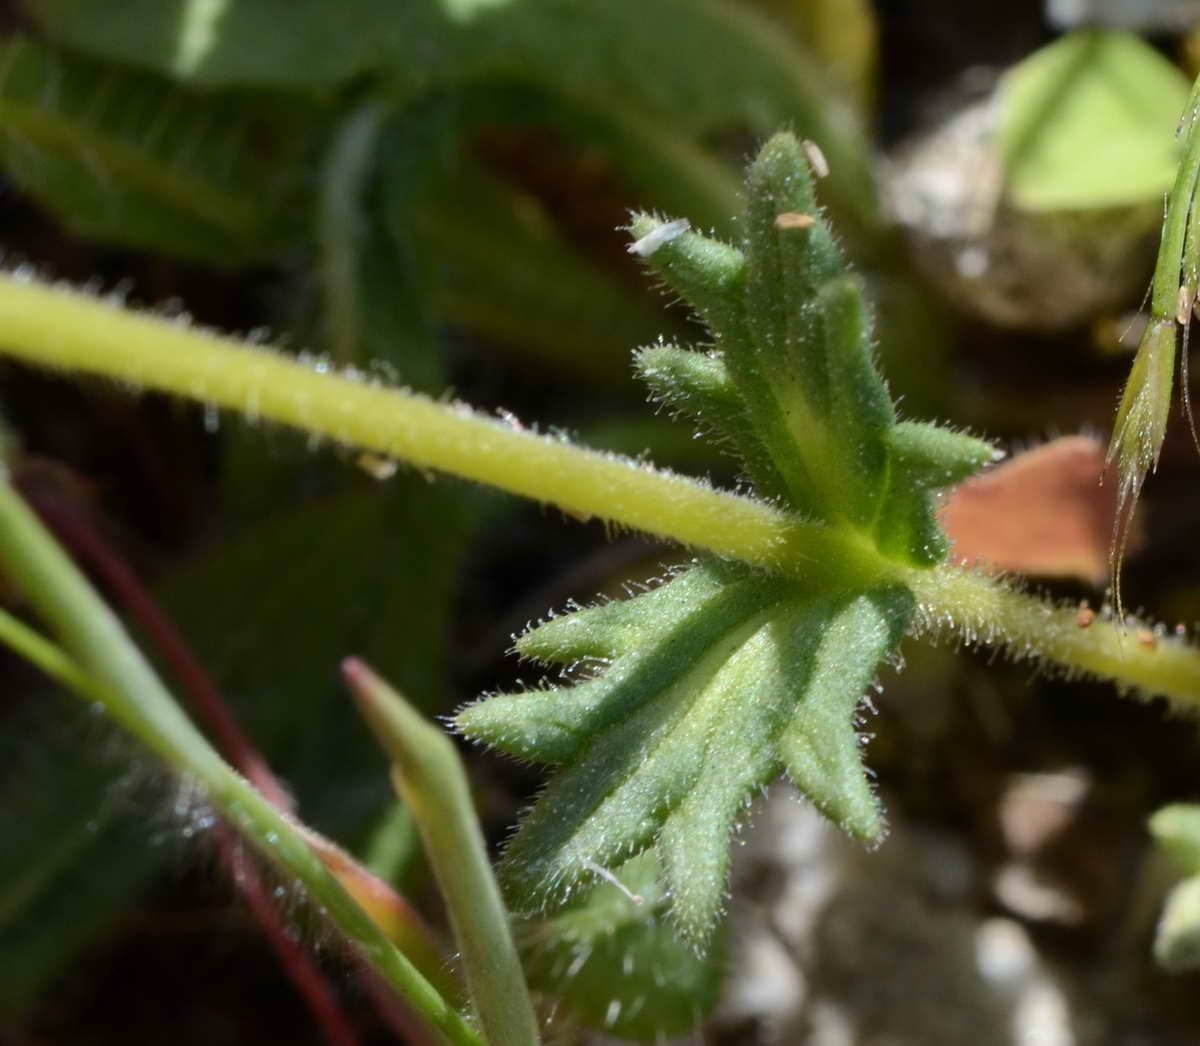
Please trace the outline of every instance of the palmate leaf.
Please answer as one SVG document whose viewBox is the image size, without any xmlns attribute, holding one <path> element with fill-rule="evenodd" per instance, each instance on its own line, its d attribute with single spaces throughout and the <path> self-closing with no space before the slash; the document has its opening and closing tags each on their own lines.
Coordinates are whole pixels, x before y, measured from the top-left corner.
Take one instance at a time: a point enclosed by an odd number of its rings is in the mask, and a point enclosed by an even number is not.
<svg viewBox="0 0 1200 1046">
<path fill-rule="evenodd" d="M 551 620 L 522 638 L 517 648 L 539 660 L 569 664 L 594 659 L 608 663 L 601 673 L 570 688 L 492 698 L 459 714 L 462 730 L 514 756 L 564 766 L 512 842 L 500 874 L 510 896 L 523 909 L 568 901 L 579 883 L 655 844 L 671 894 L 673 919 L 686 937 L 704 942 L 720 916 L 727 876 L 729 837 L 746 804 L 784 770 L 823 811 L 867 841 L 881 836 L 880 813 L 858 756 L 853 716 L 860 697 L 907 625 L 912 597 L 898 586 L 861 594 L 811 592 L 783 579 L 766 578 L 741 566 L 709 561 L 696 566 L 644 595 Z"/>
<path fill-rule="evenodd" d="M 913 616 L 913 595 L 884 568 L 871 580 L 835 563 L 804 579 L 706 558 L 638 597 L 553 617 L 517 640 L 520 654 L 567 668 L 575 685 L 492 697 L 460 711 L 456 724 L 465 734 L 517 757 L 561 767 L 508 846 L 500 876 L 518 909 L 557 908 L 632 857 L 653 847 L 661 864 L 675 926 L 696 946 L 707 942 L 721 914 L 728 875 L 730 838 L 749 801 L 782 772 L 827 816 L 867 843 L 882 838 L 883 819 L 860 758 L 855 711 L 883 660 L 891 655 Z M 946 548 L 933 514 L 932 491 L 962 479 L 994 457 L 989 444 L 934 426 L 899 421 L 872 359 L 869 315 L 861 292 L 817 207 L 804 146 L 785 133 L 768 143 L 750 170 L 744 251 L 645 216 L 634 221 L 635 248 L 700 313 L 717 340 L 712 353 L 659 345 L 638 354 L 638 367 L 661 399 L 733 448 L 758 494 L 875 549 L 880 562 L 920 568 L 941 561 Z"/>
</svg>

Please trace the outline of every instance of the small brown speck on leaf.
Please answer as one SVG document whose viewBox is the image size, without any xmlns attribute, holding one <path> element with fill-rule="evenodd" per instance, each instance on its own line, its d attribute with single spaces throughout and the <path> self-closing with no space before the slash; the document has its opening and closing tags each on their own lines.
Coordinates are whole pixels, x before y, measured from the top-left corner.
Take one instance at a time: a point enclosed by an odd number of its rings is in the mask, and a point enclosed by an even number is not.
<svg viewBox="0 0 1200 1046">
<path fill-rule="evenodd" d="M 807 229 L 814 225 L 816 220 L 812 215 L 796 212 L 784 212 L 777 215 L 775 219 L 775 224 L 778 229 L 785 230 Z"/>
<path fill-rule="evenodd" d="M 818 180 L 827 177 L 830 172 L 829 164 L 823 152 L 816 142 L 806 139 L 800 142 Z"/>
</svg>

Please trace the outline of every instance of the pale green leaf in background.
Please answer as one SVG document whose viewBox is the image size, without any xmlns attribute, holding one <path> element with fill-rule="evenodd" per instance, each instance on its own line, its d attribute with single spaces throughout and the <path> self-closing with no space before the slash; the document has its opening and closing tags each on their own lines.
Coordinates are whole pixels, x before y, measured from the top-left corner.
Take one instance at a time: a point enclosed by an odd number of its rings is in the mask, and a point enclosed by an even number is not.
<svg viewBox="0 0 1200 1046">
<path fill-rule="evenodd" d="M 1054 211 L 1133 205 L 1156 199 L 1171 186 L 1181 154 L 1173 135 L 1188 95 L 1188 83 L 1176 67 L 1144 41 L 1131 34 L 1114 31 L 1081 31 L 1061 38 L 1027 58 L 1007 74 L 998 96 L 999 144 L 1006 169 L 1008 194 L 1016 205 L 1029 210 Z"/>
</svg>

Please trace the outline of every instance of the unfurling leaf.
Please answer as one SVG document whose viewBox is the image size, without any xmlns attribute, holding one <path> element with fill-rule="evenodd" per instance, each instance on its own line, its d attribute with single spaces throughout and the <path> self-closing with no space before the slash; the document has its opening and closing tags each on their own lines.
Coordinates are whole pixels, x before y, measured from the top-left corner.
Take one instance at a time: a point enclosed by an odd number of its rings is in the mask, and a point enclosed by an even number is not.
<svg viewBox="0 0 1200 1046">
<path fill-rule="evenodd" d="M 873 567 L 865 572 L 846 562 L 820 563 L 803 576 L 768 573 L 713 559 L 700 560 L 642 595 L 553 617 L 517 640 L 520 654 L 566 668 L 569 685 L 489 698 L 459 712 L 459 730 L 516 757 L 561 768 L 508 846 L 501 872 L 502 884 L 519 911 L 558 910 L 640 853 L 656 852 L 673 922 L 687 941 L 703 947 L 720 919 L 728 878 L 730 841 L 751 800 L 783 772 L 825 814 L 868 844 L 883 837 L 883 818 L 862 764 L 855 712 L 882 661 L 892 655 L 911 618 L 915 601 L 899 579 L 905 570 L 940 562 L 946 547 L 934 515 L 933 494 L 994 460 L 990 444 L 930 425 L 899 421 L 873 359 L 870 311 L 817 205 L 807 152 L 792 135 L 772 138 L 750 170 L 744 251 L 646 215 L 635 218 L 630 230 L 649 265 L 697 310 L 716 340 L 709 353 L 662 345 L 640 351 L 635 362 L 657 397 L 734 452 L 755 492 L 862 549 Z"/>
</svg>

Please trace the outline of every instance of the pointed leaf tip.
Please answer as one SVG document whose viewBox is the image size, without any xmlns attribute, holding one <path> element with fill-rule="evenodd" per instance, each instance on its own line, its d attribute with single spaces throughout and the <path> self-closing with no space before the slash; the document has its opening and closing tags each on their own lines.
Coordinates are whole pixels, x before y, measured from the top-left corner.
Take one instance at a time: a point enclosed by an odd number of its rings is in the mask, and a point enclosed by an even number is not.
<svg viewBox="0 0 1200 1046">
<path fill-rule="evenodd" d="M 1145 478 L 1156 465 L 1165 435 L 1173 388 L 1176 346 L 1176 325 L 1173 318 L 1153 319 L 1142 337 L 1119 407 L 1107 458 L 1108 463 L 1116 462 L 1118 479 L 1116 520 L 1111 544 L 1110 565 L 1118 620 L 1124 620 L 1120 578 L 1121 566 L 1132 529 L 1135 510 Z"/>
<path fill-rule="evenodd" d="M 879 802 L 863 768 L 860 739 L 854 727 L 854 714 L 884 659 L 891 654 L 905 632 L 916 606 L 910 591 L 902 586 L 892 586 L 850 599 L 833 616 L 816 642 L 805 692 L 780 743 L 789 776 L 823 814 L 863 841 L 874 845 L 883 838 L 884 824 Z"/>
<path fill-rule="evenodd" d="M 1149 324 L 1140 342 L 1133 366 L 1121 398 L 1107 460 L 1117 462 L 1122 490 L 1135 497 L 1145 476 L 1156 464 L 1165 435 L 1173 384 L 1176 346 L 1176 325 L 1174 319 L 1159 319 Z"/>
<path fill-rule="evenodd" d="M 861 839 L 878 841 L 883 823 L 862 764 L 853 715 L 868 685 L 908 624 L 913 602 L 906 589 L 884 588 L 856 596 L 813 589 L 787 579 L 765 577 L 726 563 L 706 562 L 639 597 L 603 608 L 610 615 L 596 637 L 618 652 L 598 675 L 571 686 L 488 699 L 460 713 L 458 724 L 467 732 L 521 757 L 564 765 L 508 847 L 500 875 L 520 910 L 557 909 L 627 858 L 649 849 L 657 850 L 672 900 L 671 915 L 677 930 L 697 948 L 704 948 L 722 914 L 728 882 L 730 838 L 750 799 L 786 770 L 820 809 Z M 626 642 L 612 642 L 612 625 L 619 613 Z"/>
</svg>

